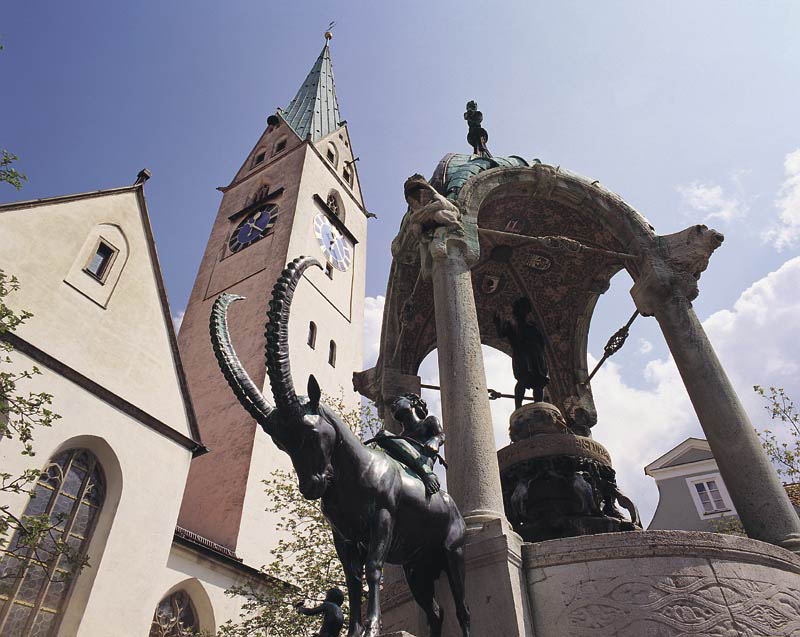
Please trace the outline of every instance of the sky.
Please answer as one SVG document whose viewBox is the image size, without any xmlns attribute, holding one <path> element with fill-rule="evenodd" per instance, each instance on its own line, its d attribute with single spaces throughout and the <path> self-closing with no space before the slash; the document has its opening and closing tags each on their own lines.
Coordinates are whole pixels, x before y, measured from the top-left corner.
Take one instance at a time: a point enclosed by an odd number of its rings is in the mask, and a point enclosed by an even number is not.
<svg viewBox="0 0 800 637">
<path fill-rule="evenodd" d="M 765 425 L 767 416 L 751 385 L 780 385 L 800 397 L 798 329 L 800 217 L 800 2 L 495 2 L 249 1 L 42 2 L 7 3 L 0 26 L 0 131 L 0 146 L 15 153 L 28 179 L 21 192 L 0 187 L 1 202 L 130 185 L 143 166 L 153 171 L 145 190 L 173 315 L 184 309 L 221 196 L 216 187 L 228 184 L 265 127 L 266 117 L 288 104 L 321 50 L 326 24 L 336 21 L 331 49 L 341 114 L 347 120 L 367 208 L 379 216 L 369 226 L 364 368 L 373 364 L 390 261 L 389 246 L 405 210 L 401 184 L 414 172 L 430 175 L 444 153 L 468 151 L 463 113 L 467 99 L 477 100 L 494 154 L 538 158 L 600 181 L 641 212 L 662 235 L 702 222 L 726 234 L 701 280 L 696 310 L 753 421 Z M 654 319 L 636 320 L 628 342 L 592 382 L 600 420 L 592 435 L 611 450 L 622 488 L 637 501 L 646 520 L 651 516 L 659 495 L 642 467 L 700 429 Z M 606 340 L 633 312 L 629 276 L 622 272 L 596 306 L 589 337 L 590 365 L 600 356 Z M 512 388 L 509 360 L 489 350 L 485 362 L 490 387 Z M 507 444 L 507 404 L 494 404 L 497 445 Z M 435 354 L 423 366 L 423 376 L 435 381 Z"/>
</svg>

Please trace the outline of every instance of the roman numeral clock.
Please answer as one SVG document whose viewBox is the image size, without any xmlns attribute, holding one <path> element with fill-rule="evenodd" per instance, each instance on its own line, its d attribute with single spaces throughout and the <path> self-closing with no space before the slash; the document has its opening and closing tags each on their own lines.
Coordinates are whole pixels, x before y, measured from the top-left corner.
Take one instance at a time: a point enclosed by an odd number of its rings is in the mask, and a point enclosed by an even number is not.
<svg viewBox="0 0 800 637">
<path fill-rule="evenodd" d="M 342 272 L 346 272 L 349 268 L 352 262 L 353 250 L 353 245 L 349 239 L 335 227 L 329 218 L 323 213 L 318 213 L 314 219 L 314 232 L 320 247 L 327 262 Z"/>
</svg>

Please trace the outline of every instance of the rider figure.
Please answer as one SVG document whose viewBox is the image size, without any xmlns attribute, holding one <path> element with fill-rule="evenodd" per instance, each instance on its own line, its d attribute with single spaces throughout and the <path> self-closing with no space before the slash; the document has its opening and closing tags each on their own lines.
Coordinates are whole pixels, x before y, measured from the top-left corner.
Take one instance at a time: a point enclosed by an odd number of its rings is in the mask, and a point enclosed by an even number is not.
<svg viewBox="0 0 800 637">
<path fill-rule="evenodd" d="M 444 443 L 445 435 L 438 417 L 428 414 L 426 402 L 416 394 L 408 393 L 393 400 L 389 406 L 395 420 L 403 426 L 402 436 L 413 440 L 420 444 L 415 444 L 381 430 L 373 440 L 392 457 L 406 465 L 419 476 L 425 486 L 426 493 L 430 495 L 440 491 L 440 482 L 432 469 L 440 447 Z"/>
</svg>

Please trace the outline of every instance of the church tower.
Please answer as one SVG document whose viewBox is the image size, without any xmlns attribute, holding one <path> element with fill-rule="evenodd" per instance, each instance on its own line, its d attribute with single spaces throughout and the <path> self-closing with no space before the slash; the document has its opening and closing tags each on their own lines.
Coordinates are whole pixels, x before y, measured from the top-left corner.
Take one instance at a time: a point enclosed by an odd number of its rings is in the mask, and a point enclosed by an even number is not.
<svg viewBox="0 0 800 637">
<path fill-rule="evenodd" d="M 349 406 L 360 404 L 352 388 L 352 372 L 361 370 L 367 219 L 346 122 L 340 117 L 329 47 L 330 33 L 326 33 L 326 44 L 291 103 L 267 119 L 267 126 L 229 185 L 219 189 L 224 193 L 179 331 L 179 345 L 203 441 L 211 452 L 193 460 L 177 525 L 233 550 L 250 565 L 261 566 L 275 540 L 269 537 L 276 520 L 263 510 L 267 504 L 261 483 L 275 468 L 290 468 L 290 462 L 239 405 L 220 372 L 211 347 L 208 326 L 212 303 L 224 291 L 247 297 L 232 307 L 228 321 L 235 348 L 246 370 L 268 400 L 272 400 L 264 365 L 264 324 L 272 287 L 287 262 L 301 255 L 315 255 L 326 269 L 309 268 L 297 290 L 289 325 L 290 357 L 295 384 L 301 392 L 312 372 L 325 393 L 344 396 Z"/>
</svg>

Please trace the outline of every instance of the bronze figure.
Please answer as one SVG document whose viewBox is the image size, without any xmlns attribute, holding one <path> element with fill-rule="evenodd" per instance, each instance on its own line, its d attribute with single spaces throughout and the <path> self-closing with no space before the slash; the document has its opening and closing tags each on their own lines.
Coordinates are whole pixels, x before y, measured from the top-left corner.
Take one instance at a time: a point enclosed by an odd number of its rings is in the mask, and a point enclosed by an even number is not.
<svg viewBox="0 0 800 637">
<path fill-rule="evenodd" d="M 549 374 L 545 354 L 546 338 L 529 316 L 532 310 L 532 304 L 528 298 L 522 297 L 513 302 L 512 309 L 513 321 L 502 321 L 497 313 L 493 316 L 498 336 L 507 339 L 511 345 L 513 373 L 517 381 L 514 392 L 516 409 L 520 409 L 526 388 L 533 388 L 534 402 L 543 402 L 544 388 L 549 382 Z"/>
<path fill-rule="evenodd" d="M 344 623 L 344 616 L 341 607 L 344 601 L 344 594 L 339 588 L 332 588 L 327 591 L 326 597 L 323 603 L 313 608 L 307 608 L 300 604 L 295 605 L 297 612 L 307 616 L 323 615 L 323 622 L 321 626 L 320 631 L 315 637 L 339 637 L 341 629 Z"/>
<path fill-rule="evenodd" d="M 426 614 L 431 637 L 440 637 L 444 615 L 435 597 L 434 584 L 442 570 L 447 574 L 463 637 L 469 637 L 469 613 L 465 601 L 464 537 L 466 524 L 452 499 L 444 490 L 431 494 L 421 480 L 383 451 L 366 447 L 329 407 L 320 402 L 321 391 L 313 374 L 308 379 L 308 397 L 296 396 L 290 370 L 288 350 L 288 320 L 292 297 L 303 272 L 310 266 L 322 267 L 314 258 L 301 257 L 288 264 L 273 288 L 266 330 L 266 361 L 275 407 L 268 404 L 238 360 L 228 333 L 226 315 L 229 304 L 243 297 L 223 293 L 215 302 L 211 318 L 212 344 L 221 369 L 239 401 L 280 448 L 289 455 L 298 478 L 300 492 L 306 499 L 321 499 L 321 507 L 332 528 L 336 549 L 346 576 L 350 610 L 348 637 L 378 637 L 380 626 L 380 581 L 384 562 L 402 565 L 413 597 Z M 362 577 L 365 573 L 368 586 L 368 606 L 363 627 L 361 609 Z"/>
</svg>

